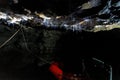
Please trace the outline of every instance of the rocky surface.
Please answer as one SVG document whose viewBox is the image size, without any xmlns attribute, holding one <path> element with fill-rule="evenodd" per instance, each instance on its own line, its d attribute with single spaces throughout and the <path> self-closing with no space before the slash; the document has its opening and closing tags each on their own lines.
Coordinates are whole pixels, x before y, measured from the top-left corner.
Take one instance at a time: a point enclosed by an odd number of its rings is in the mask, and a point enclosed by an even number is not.
<svg viewBox="0 0 120 80">
<path fill-rule="evenodd" d="M 13 80 L 16 77 L 20 78 L 17 80 L 20 80 L 22 75 L 22 80 L 23 80 L 29 77 L 23 77 L 26 76 L 33 75 L 35 72 L 36 76 L 39 72 L 41 67 L 49 63 L 55 59 L 55 55 L 59 60 L 61 57 L 65 59 L 69 54 L 69 58 L 76 59 L 74 58 L 79 58 L 82 56 L 89 57 L 96 57 L 113 66 L 113 79 L 115 80 L 119 80 L 119 68 L 120 64 L 118 63 L 119 57 L 117 53 L 119 52 L 119 47 L 117 47 L 117 45 L 119 46 L 120 36 L 119 38 L 120 29 L 119 31 L 120 25 L 120 4 L 119 6 L 120 1 L 116 0 L 104 0 L 106 1 L 100 0 L 83 0 L 86 2 L 80 2 L 82 3 L 78 4 L 80 0 L 71 0 L 74 6 L 68 10 L 69 6 L 70 5 L 65 5 L 69 2 L 63 0 L 56 2 L 54 0 L 46 2 L 47 0 L 42 1 L 40 2 L 41 6 L 45 6 L 40 9 L 37 5 L 32 7 L 28 5 L 27 6 L 28 0 L 18 0 L 18 2 L 11 5 L 10 3 L 11 8 L 7 9 L 3 8 L 1 8 L 0 13 L 0 37 L 1 35 L 0 42 L 0 57 L 1 71 L 0 75 L 1 74 L 6 74 L 2 76 L 8 76 L 8 72 L 13 73 L 14 78 L 12 80 Z M 39 75 L 38 75 L 36 80 L 40 79 Z M 10 76 L 7 80 L 11 80 L 11 75 Z M 35 74 L 34 77 L 30 80 L 35 80 Z M 34 3 L 39 5 L 37 1 Z M 57 5 L 52 6 L 55 2 L 56 4 Z M 58 6 L 56 10 L 54 6 Z M 97 1 L 99 2 L 94 3 L 92 2 Z M 64 3 L 63 7 L 60 6 Z M 35 1 L 31 0 L 31 3 Z M 37 10 L 40 10 L 36 12 L 33 12 Z M 27 9 L 24 11 L 25 8 L 29 8 Z M 79 57 L 78 54 L 82 55 Z M 28 74 L 29 75 L 25 75 L 24 73 Z M 5 6 L 6 4 L 2 5 Z M 87 13 L 92 12 L 89 14 Z M 8 71 L 4 71 L 7 70 L 8 68 Z M 5 80 L 6 78 L 2 79 Z M 15 4 L 20 4 L 18 5 Z M 50 7 L 49 9 L 47 8 Z M 18 10 L 15 9 L 17 8 Z M 64 10 L 62 9 L 65 8 Z M 14 74 L 19 74 L 17 75 Z M 3 69 L 3 73 L 2 72 Z"/>
<path fill-rule="evenodd" d="M 26 26 L 26 24 L 29 24 L 29 27 L 33 27 L 40 26 L 38 27 L 44 26 L 46 28 L 56 29 L 63 28 L 68 30 L 79 31 L 83 31 L 81 30 L 87 31 L 91 31 L 95 32 L 100 30 L 99 29 L 109 30 L 117 27 L 118 29 L 119 24 L 119 1 L 115 2 L 111 1 L 111 0 L 105 3 L 107 4 L 104 6 L 102 4 L 102 1 L 100 1 L 96 2 L 96 4 L 95 6 L 94 0 L 92 0 L 87 2 L 83 4 L 82 4 L 80 8 L 77 9 L 79 10 L 74 11 L 68 15 L 63 15 L 59 16 L 55 13 L 50 11 L 51 10 L 37 13 L 39 12 L 31 12 L 30 10 L 24 9 L 26 11 L 22 11 L 24 12 L 27 11 L 28 13 L 27 15 L 23 14 L 17 14 L 11 11 L 3 10 L 1 11 L 4 11 L 0 13 L 1 21 L 5 24 L 9 26 L 13 26 L 15 25 L 20 26 L 21 24 Z M 88 8 L 85 8 L 84 5 L 88 6 Z M 115 27 L 114 25 L 118 25 L 118 26 Z M 99 6 L 103 6 L 103 8 Z M 109 26 L 110 24 L 110 27 L 107 27 Z M 98 29 L 98 30 L 95 29 L 99 28 Z M 111 27 L 112 26 L 113 24 L 113 27 Z M 101 4 L 99 3 L 101 2 Z M 90 6 L 91 5 L 93 6 Z M 94 13 L 91 13 L 92 12 Z M 90 14 L 87 14 L 88 13 Z"/>
</svg>

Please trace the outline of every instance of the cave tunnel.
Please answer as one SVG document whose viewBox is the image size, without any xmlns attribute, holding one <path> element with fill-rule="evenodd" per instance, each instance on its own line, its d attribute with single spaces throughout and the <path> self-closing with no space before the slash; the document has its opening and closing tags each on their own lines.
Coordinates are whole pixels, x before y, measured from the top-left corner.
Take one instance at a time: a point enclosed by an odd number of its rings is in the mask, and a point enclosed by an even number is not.
<svg viewBox="0 0 120 80">
<path fill-rule="evenodd" d="M 120 31 L 119 29 L 115 29 L 107 31 L 91 32 L 87 32 L 85 31 L 81 32 L 77 32 L 61 30 L 55 30 L 49 29 L 51 30 L 39 29 L 32 29 L 34 30 L 29 32 L 25 31 L 26 32 L 25 37 L 27 38 L 28 44 L 28 48 L 29 48 L 31 52 L 28 51 L 24 45 L 25 42 L 23 41 L 21 37 L 21 33 L 3 48 L 0 51 L 1 55 L 0 56 L 0 61 L 1 65 L 3 65 L 1 69 L 4 68 L 4 69 L 0 71 L 7 72 L 7 77 L 11 80 L 15 80 L 10 78 L 13 76 L 17 76 L 19 78 L 23 79 L 27 78 L 26 80 L 28 79 L 28 75 L 32 77 L 29 77 L 29 80 L 39 80 L 40 76 L 41 77 L 46 77 L 41 75 L 44 73 L 40 73 L 40 66 L 38 66 L 38 63 L 40 63 L 40 60 L 36 59 L 36 58 L 33 54 L 39 55 L 43 55 L 44 51 L 46 56 L 47 54 L 47 58 L 51 57 L 51 53 L 55 53 L 56 58 L 63 60 L 70 59 L 74 62 L 79 58 L 83 57 L 84 58 L 95 57 L 103 61 L 108 64 L 112 65 L 113 69 L 113 80 L 119 80 L 120 68 L 119 70 L 120 65 L 119 60 L 120 60 L 119 55 L 120 35 L 119 37 Z M 67 15 L 75 11 L 76 11 L 77 7 L 90 0 L 18 0 L 19 2 L 20 3 L 10 5 L 13 10 L 18 10 L 18 12 L 20 12 L 25 8 L 26 8 L 34 12 L 34 11 L 38 11 L 43 12 L 47 10 L 51 10 L 54 13 L 58 15 Z M 107 0 L 101 0 L 103 4 L 99 6 L 94 8 L 91 8 L 85 11 L 83 11 L 84 16 L 88 16 L 90 11 L 90 15 L 95 14 L 101 10 L 106 4 Z M 9 34 L 4 34 L 3 31 L 10 34 L 14 32 L 10 32 L 8 28 L 2 31 L 2 27 L 0 27 L 0 35 L 4 38 L 0 38 L 0 44 L 9 37 Z M 59 35 L 59 39 L 57 41 L 56 39 Z M 117 0 L 112 1 L 117 3 Z M 60 36 L 58 32 L 62 34 Z M 45 71 L 45 75 L 47 75 L 46 73 Z M 52 52 L 49 54 L 47 53 Z M 32 55 L 31 54 L 28 53 L 32 53 Z M 42 64 L 43 63 L 39 64 L 42 65 Z M 10 76 L 8 76 L 9 73 Z M 45 80 L 44 78 L 42 79 Z"/>
<path fill-rule="evenodd" d="M 119 41 L 120 41 L 120 36 L 119 35 L 120 30 L 119 29 L 110 30 L 110 31 L 101 31 L 96 33 L 91 33 L 91 32 L 82 32 L 82 33 L 77 33 L 75 32 L 75 33 L 68 32 L 68 34 L 67 35 L 63 35 L 60 40 L 58 41 L 58 44 L 57 47 L 58 47 L 58 52 L 57 53 L 58 53 L 58 56 L 61 57 L 64 62 L 67 59 L 70 59 L 67 63 L 70 61 L 70 65 L 73 60 L 73 63 L 77 62 L 78 60 L 76 61 L 77 58 L 84 57 L 86 60 L 87 58 L 94 57 L 98 58 L 98 59 L 103 60 L 105 63 L 110 64 L 112 65 L 113 68 L 113 80 L 119 80 L 118 74 L 119 75 L 119 72 L 120 70 L 119 70 L 120 64 L 119 64 L 119 45 L 120 45 L 120 42 Z M 72 60 L 71 62 L 70 60 Z"/>
</svg>

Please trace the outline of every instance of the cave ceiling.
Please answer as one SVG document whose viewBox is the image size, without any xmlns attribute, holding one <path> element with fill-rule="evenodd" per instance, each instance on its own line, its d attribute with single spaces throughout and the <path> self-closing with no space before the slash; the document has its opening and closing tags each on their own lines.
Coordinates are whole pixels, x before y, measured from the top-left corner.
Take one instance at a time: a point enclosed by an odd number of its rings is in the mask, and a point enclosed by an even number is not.
<svg viewBox="0 0 120 80">
<path fill-rule="evenodd" d="M 63 28 L 67 30 L 80 31 L 84 30 L 87 31 L 95 31 L 106 30 L 110 30 L 114 28 L 118 28 L 120 27 L 119 23 L 120 25 L 119 19 L 120 21 L 120 1 L 116 0 L 35 0 L 6 0 L 6 4 L 8 4 L 9 8 L 10 8 L 9 10 L 7 9 L 3 10 L 3 8 L 1 9 L 0 18 L 3 24 L 10 26 L 23 24 L 21 25 L 27 25 L 24 23 L 29 23 L 30 25 L 28 26 L 31 26 L 31 24 L 34 24 L 34 26 L 43 26 L 53 28 Z M 2 0 L 1 3 L 2 4 L 5 4 L 5 1 L 2 3 Z"/>
</svg>

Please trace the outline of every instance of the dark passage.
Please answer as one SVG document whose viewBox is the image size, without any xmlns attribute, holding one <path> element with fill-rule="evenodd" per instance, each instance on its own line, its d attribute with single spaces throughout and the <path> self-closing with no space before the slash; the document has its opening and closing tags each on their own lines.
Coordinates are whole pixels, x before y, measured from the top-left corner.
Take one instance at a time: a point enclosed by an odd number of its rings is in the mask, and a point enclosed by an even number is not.
<svg viewBox="0 0 120 80">
<path fill-rule="evenodd" d="M 118 80 L 120 79 L 119 76 L 120 71 L 119 67 L 120 65 L 119 60 L 119 55 L 120 35 L 119 37 L 120 30 L 118 29 L 113 29 L 115 30 L 107 31 L 103 31 L 95 33 L 89 32 L 79 32 L 81 33 L 76 32 L 66 31 L 67 32 L 61 31 L 63 35 L 61 35 L 59 40 L 57 40 L 57 43 L 54 49 L 53 53 L 56 54 L 55 60 L 64 61 L 68 62 L 68 64 L 77 63 L 78 63 L 81 61 L 78 59 L 83 58 L 88 59 L 91 57 L 95 57 L 103 61 L 108 64 L 112 65 L 113 69 L 113 80 Z M 0 72 L 1 76 L 1 80 L 39 80 L 39 79 L 44 80 L 48 80 L 55 77 L 53 77 L 53 76 L 48 70 L 49 65 L 39 66 L 38 63 L 41 63 L 40 60 L 35 57 L 31 55 L 28 55 L 28 51 L 25 51 L 24 48 L 22 52 L 20 49 L 13 48 L 9 51 L 5 51 L 1 49 L 3 52 L 4 53 L 0 53 L 1 54 L 0 63 L 1 67 Z M 37 52 L 39 52 L 39 50 L 37 51 L 33 51 L 36 49 L 33 47 L 32 51 L 34 55 Z M 47 45 L 51 43 L 43 43 Z M 45 77 L 45 76 L 49 76 L 50 77 Z M 52 36 L 52 38 L 56 38 L 54 37 Z M 6 49 L 10 50 L 8 48 L 8 47 Z M 48 39 L 50 38 L 49 36 Z M 11 47 L 13 46 L 12 44 Z M 3 49 L 5 49 L 4 47 Z M 48 56 L 50 56 L 49 54 Z M 52 80 L 54 80 L 53 78 Z M 58 37 L 58 34 L 57 35 Z M 44 49 L 43 50 L 44 52 Z"/>
<path fill-rule="evenodd" d="M 76 32 L 58 29 L 53 30 L 51 29 L 47 29 L 35 28 L 36 26 L 33 28 L 25 26 L 25 30 L 23 30 L 24 34 L 20 32 L 11 40 L 4 46 L 0 49 L 0 80 L 55 80 L 55 77 L 49 72 L 48 67 L 49 69 L 49 64 L 44 63 L 47 61 L 40 60 L 39 57 L 42 57 L 49 62 L 50 60 L 50 62 L 54 60 L 66 63 L 69 65 L 72 64 L 76 65 L 80 62 L 81 58 L 88 60 L 92 57 L 98 58 L 99 59 L 112 66 L 113 68 L 113 80 L 120 80 L 120 58 L 119 54 L 120 50 L 119 48 L 120 44 L 120 29 L 114 29 L 109 31 L 91 32 L 84 32 L 86 31 L 80 32 Z M 35 11 L 45 12 L 45 14 L 49 13 L 63 16 L 72 13 L 76 12 L 75 13 L 72 17 L 86 17 L 91 15 L 91 16 L 97 13 L 107 4 L 107 0 L 101 0 L 102 4 L 95 7 L 92 5 L 93 7 L 88 6 L 88 9 L 84 10 L 78 7 L 87 2 L 93 0 L 17 0 L 19 1 L 18 5 L 13 3 L 9 4 L 10 9 L 18 13 L 24 13 L 25 8 L 29 9 L 34 12 Z M 10 37 L 15 32 L 17 28 L 13 26 L 0 25 L 0 45 Z M 110 13 L 99 16 L 99 17 L 104 18 L 109 18 L 111 14 L 115 16 L 110 20 L 114 22 L 114 18 L 119 18 L 119 14 L 120 10 L 117 6 L 112 6 L 110 10 L 112 11 Z M 7 0 L 4 2 L 0 1 L 1 7 L 7 6 L 8 5 Z M 75 70 L 77 71 L 80 67 L 78 66 L 74 66 Z M 118 0 L 112 1 L 112 5 L 113 4 L 119 1 Z M 9 0 L 11 2 L 15 0 Z M 91 63 L 88 63 L 88 67 L 89 65 Z"/>
</svg>

